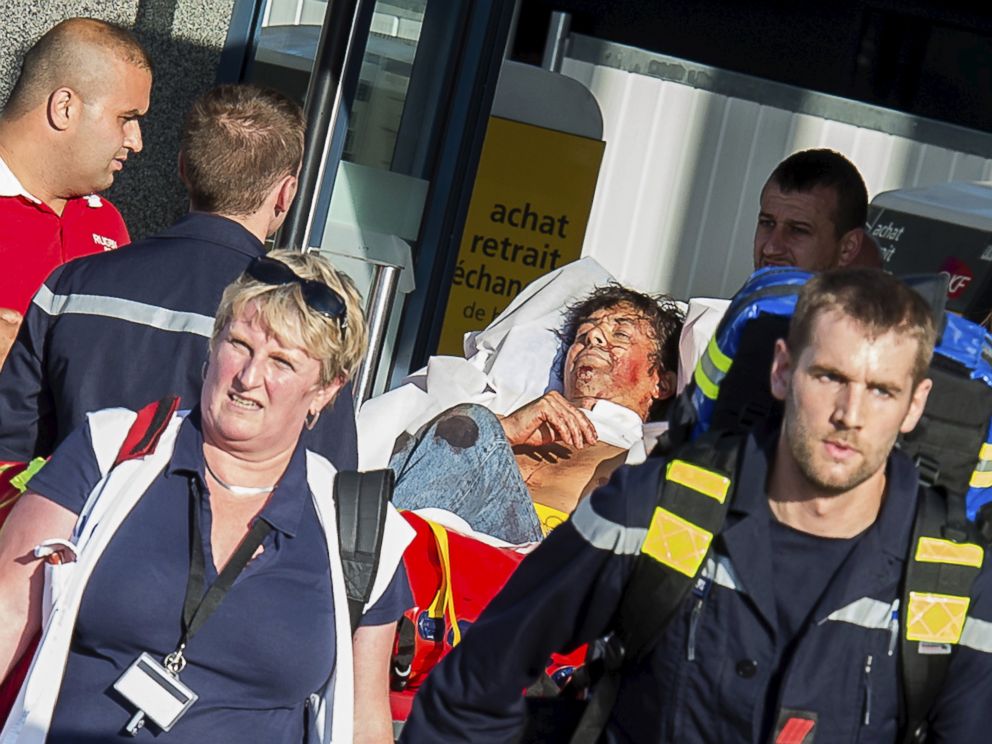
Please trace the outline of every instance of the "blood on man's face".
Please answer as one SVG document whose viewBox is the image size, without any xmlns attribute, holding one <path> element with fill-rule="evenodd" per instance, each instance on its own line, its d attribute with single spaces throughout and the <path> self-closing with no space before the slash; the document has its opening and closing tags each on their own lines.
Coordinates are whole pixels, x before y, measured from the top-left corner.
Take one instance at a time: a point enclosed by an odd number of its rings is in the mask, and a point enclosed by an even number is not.
<svg viewBox="0 0 992 744">
<path fill-rule="evenodd" d="M 644 420 L 652 403 L 659 395 L 659 376 L 651 360 L 657 348 L 657 341 L 649 321 L 628 303 L 620 303 L 596 311 L 579 323 L 574 341 L 567 352 L 564 371 L 564 394 L 569 401 L 588 407 L 594 399 L 606 399 L 635 411 Z"/>
</svg>

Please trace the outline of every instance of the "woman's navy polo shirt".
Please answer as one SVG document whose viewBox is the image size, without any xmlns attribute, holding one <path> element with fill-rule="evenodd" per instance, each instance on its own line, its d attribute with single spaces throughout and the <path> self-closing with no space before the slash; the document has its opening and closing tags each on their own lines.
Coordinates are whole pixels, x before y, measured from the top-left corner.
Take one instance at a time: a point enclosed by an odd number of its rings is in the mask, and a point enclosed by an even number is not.
<svg viewBox="0 0 992 744">
<path fill-rule="evenodd" d="M 302 742 L 305 699 L 327 682 L 335 662 L 334 614 L 326 543 L 306 478 L 305 449 L 299 445 L 260 517 L 273 525 L 260 554 L 245 568 L 212 616 L 189 642 L 185 654 L 188 664 L 180 678 L 201 697 L 167 735 L 150 725 L 139 732 L 137 740 L 164 737 L 164 741 L 180 743 L 225 742 Z M 182 423 L 170 462 L 126 518 L 100 558 L 83 595 L 64 678 L 47 743 L 135 741 L 120 732 L 134 710 L 112 690 L 112 684 L 143 650 L 160 659 L 175 649 L 181 633 L 181 618 L 189 568 L 189 478 L 199 478 L 204 489 L 203 441 L 197 410 Z M 42 471 L 32 479 L 31 489 L 78 514 L 99 478 L 89 428 L 84 426 L 68 437 Z M 368 626 L 395 622 L 413 602 L 401 563 L 386 593 L 361 621 Z M 209 499 L 202 499 L 201 519 L 208 583 L 217 578 L 209 539 L 211 519 Z"/>
</svg>

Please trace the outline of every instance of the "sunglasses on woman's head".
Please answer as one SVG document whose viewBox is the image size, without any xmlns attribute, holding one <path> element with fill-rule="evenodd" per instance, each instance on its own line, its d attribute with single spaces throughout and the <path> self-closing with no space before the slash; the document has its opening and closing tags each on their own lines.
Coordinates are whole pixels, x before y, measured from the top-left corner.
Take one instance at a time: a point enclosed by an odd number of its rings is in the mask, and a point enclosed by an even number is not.
<svg viewBox="0 0 992 744">
<path fill-rule="evenodd" d="M 346 327 L 346 306 L 342 297 L 334 290 L 322 282 L 301 278 L 289 267 L 280 261 L 262 255 L 252 260 L 246 271 L 249 277 L 266 284 L 273 285 L 298 284 L 303 298 L 309 308 L 327 318 L 338 320 L 343 331 Z"/>
</svg>

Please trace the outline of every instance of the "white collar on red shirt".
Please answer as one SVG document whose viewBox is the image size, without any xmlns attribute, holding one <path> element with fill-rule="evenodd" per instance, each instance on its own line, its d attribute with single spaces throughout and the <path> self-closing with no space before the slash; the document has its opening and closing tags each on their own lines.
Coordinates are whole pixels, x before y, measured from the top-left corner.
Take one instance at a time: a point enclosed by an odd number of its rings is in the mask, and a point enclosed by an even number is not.
<svg viewBox="0 0 992 744">
<path fill-rule="evenodd" d="M 30 201 L 41 204 L 41 200 L 30 194 L 23 186 L 4 161 L 0 157 L 0 197 L 9 197 L 22 196 Z M 92 208 L 97 208 L 103 205 L 102 199 L 97 194 L 91 194 L 83 197 L 86 201 L 88 206 Z"/>
</svg>

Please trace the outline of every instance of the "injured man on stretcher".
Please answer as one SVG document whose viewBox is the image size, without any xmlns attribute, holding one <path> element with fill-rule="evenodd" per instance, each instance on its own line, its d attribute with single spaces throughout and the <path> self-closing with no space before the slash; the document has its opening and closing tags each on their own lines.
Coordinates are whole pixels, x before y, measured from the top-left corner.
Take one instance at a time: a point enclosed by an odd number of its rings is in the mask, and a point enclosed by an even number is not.
<svg viewBox="0 0 992 744">
<path fill-rule="evenodd" d="M 560 324 L 545 331 L 558 343 L 554 361 L 543 370 L 531 371 L 547 391 L 501 415 L 495 407 L 467 401 L 447 408 L 413 433 L 404 432 L 396 439 L 389 464 L 397 476 L 393 502 L 400 509 L 441 509 L 459 516 L 472 530 L 515 545 L 540 540 L 548 531 L 568 517 L 582 497 L 606 482 L 614 469 L 625 462 L 644 459 L 644 426 L 674 393 L 679 339 L 684 315 L 668 296 L 654 297 L 611 283 L 594 288 L 559 309 Z"/>
</svg>

